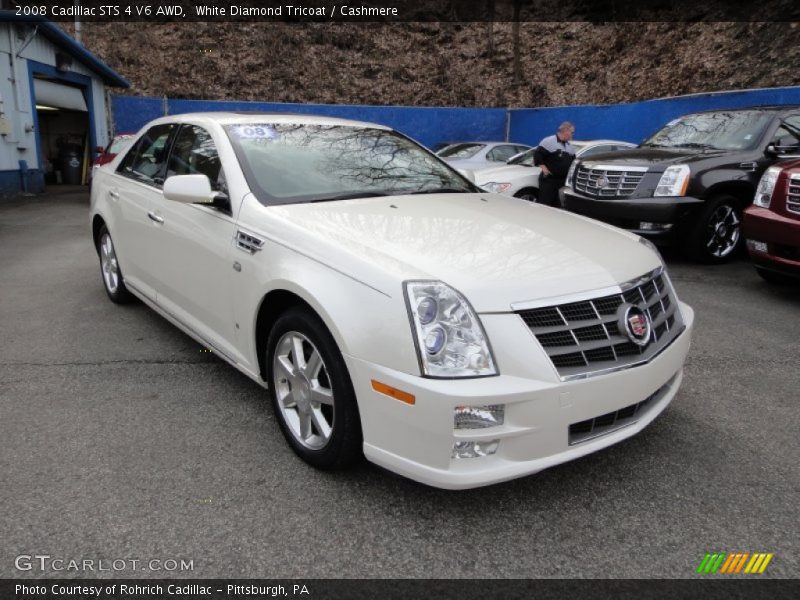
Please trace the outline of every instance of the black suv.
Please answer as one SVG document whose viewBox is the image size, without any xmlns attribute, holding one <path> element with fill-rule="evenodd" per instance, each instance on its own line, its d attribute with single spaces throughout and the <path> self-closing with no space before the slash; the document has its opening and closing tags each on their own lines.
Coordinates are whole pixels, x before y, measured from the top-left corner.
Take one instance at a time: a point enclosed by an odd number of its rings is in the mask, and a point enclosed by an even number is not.
<svg viewBox="0 0 800 600">
<path fill-rule="evenodd" d="M 670 122 L 636 148 L 574 161 L 560 195 L 565 209 L 615 225 L 651 239 L 654 243 L 679 243 L 698 261 L 721 262 L 732 256 L 742 242 L 741 217 L 743 209 L 752 202 L 760 178 L 765 169 L 784 155 L 797 153 L 800 143 L 800 107 L 783 106 L 711 111 L 685 115 Z"/>
</svg>

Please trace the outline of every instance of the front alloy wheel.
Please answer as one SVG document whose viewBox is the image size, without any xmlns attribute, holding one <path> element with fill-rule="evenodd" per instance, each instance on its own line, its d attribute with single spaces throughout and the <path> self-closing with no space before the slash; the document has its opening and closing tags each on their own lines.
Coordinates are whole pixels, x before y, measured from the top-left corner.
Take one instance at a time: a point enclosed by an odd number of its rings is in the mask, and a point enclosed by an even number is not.
<svg viewBox="0 0 800 600">
<path fill-rule="evenodd" d="M 297 442 L 311 450 L 318 450 L 324 447 L 330 439 L 334 424 L 334 397 L 326 367 L 318 350 L 306 336 L 296 331 L 289 331 L 280 338 L 273 359 L 273 383 L 283 419 Z"/>
<path fill-rule="evenodd" d="M 720 204 L 712 213 L 707 223 L 706 246 L 710 255 L 717 259 L 724 260 L 737 248 L 741 234 L 741 222 L 733 206 L 726 204 Z"/>
<path fill-rule="evenodd" d="M 328 329 L 317 315 L 305 307 L 293 307 L 281 314 L 272 326 L 266 341 L 265 365 L 270 397 L 283 434 L 296 454 L 313 466 L 324 469 L 335 469 L 349 466 L 361 457 L 363 441 L 356 397 L 343 356 Z"/>
<path fill-rule="evenodd" d="M 707 200 L 686 240 L 685 250 L 691 258 L 700 262 L 711 263 L 722 263 L 733 257 L 742 244 L 743 239 L 742 234 L 740 204 L 735 197 L 722 195 Z"/>
</svg>

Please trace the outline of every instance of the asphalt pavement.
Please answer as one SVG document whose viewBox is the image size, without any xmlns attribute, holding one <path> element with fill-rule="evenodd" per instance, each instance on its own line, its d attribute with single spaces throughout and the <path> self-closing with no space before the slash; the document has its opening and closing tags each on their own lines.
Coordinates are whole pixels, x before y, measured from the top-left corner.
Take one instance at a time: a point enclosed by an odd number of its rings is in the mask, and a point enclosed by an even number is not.
<svg viewBox="0 0 800 600">
<path fill-rule="evenodd" d="M 263 389 L 203 349 L 144 305 L 116 306 L 105 297 L 88 221 L 88 195 L 84 188 L 64 188 L 57 193 L 0 203 L 0 577 L 80 576 L 153 577 L 529 578 L 548 577 L 691 577 L 706 552 L 769 552 L 775 555 L 763 577 L 799 577 L 800 547 L 798 540 L 800 473 L 800 374 L 800 288 L 777 288 L 762 281 L 744 258 L 719 267 L 697 266 L 668 253 L 668 267 L 679 296 L 696 310 L 696 328 L 681 390 L 666 412 L 638 436 L 588 457 L 504 484 L 460 492 L 431 489 L 365 463 L 346 473 L 319 473 L 296 458 L 285 443 Z M 141 561 L 103 572 L 53 571 L 52 560 Z M 28 571 L 19 556 L 50 555 L 44 573 L 35 562 Z M 192 570 L 168 570 L 171 560 L 191 562 Z"/>
</svg>

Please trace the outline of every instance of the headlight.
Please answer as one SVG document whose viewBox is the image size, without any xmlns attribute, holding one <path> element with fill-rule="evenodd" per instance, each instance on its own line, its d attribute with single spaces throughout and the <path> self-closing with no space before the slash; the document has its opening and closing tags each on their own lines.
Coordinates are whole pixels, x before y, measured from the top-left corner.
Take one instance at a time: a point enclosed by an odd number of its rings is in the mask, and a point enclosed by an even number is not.
<svg viewBox="0 0 800 600">
<path fill-rule="evenodd" d="M 655 191 L 654 196 L 658 197 L 669 196 L 684 196 L 687 190 L 690 174 L 690 169 L 688 165 L 674 165 L 667 168 L 661 177 Z"/>
<path fill-rule="evenodd" d="M 572 182 L 573 176 L 578 164 L 578 159 L 573 159 L 567 174 L 565 185 L 568 187 L 572 188 Z"/>
<path fill-rule="evenodd" d="M 772 166 L 765 171 L 759 182 L 753 202 L 754 205 L 765 208 L 769 208 L 773 192 L 779 175 L 781 171 L 781 167 Z"/>
<path fill-rule="evenodd" d="M 511 187 L 511 183 L 490 182 L 480 186 L 490 192 L 497 193 L 503 193 L 507 191 Z"/>
<path fill-rule="evenodd" d="M 465 298 L 458 292 L 441 281 L 408 281 L 403 285 L 417 351 L 423 375 L 440 378 L 475 377 L 489 376 L 498 374 L 485 333 L 477 316 Z"/>
</svg>

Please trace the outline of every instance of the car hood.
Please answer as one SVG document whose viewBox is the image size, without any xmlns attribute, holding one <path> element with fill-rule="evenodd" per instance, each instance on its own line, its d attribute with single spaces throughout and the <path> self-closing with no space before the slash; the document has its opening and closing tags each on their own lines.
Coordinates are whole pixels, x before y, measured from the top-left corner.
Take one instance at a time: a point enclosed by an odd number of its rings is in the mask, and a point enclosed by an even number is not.
<svg viewBox="0 0 800 600">
<path fill-rule="evenodd" d="M 401 293 L 401 282 L 410 279 L 431 279 L 443 281 L 462 292 L 479 312 L 508 312 L 512 304 L 609 287 L 635 278 L 660 266 L 660 258 L 634 235 L 604 224 L 559 210 L 496 194 L 464 194 L 412 195 L 265 207 L 275 231 L 289 246 L 391 296 Z"/>
<path fill-rule="evenodd" d="M 593 155 L 585 160 L 578 157 L 581 163 L 608 164 L 630 166 L 645 166 L 654 171 L 659 171 L 658 167 L 664 167 L 660 170 L 674 164 L 691 164 L 717 158 L 721 156 L 734 154 L 734 151 L 724 151 L 682 148 L 638 147 L 631 149 Z"/>
<path fill-rule="evenodd" d="M 503 166 L 477 170 L 474 173 L 475 180 L 478 185 L 492 181 L 501 182 L 522 177 L 536 175 L 540 173 L 540 168 L 527 166 L 515 165 L 503 165 Z"/>
</svg>

